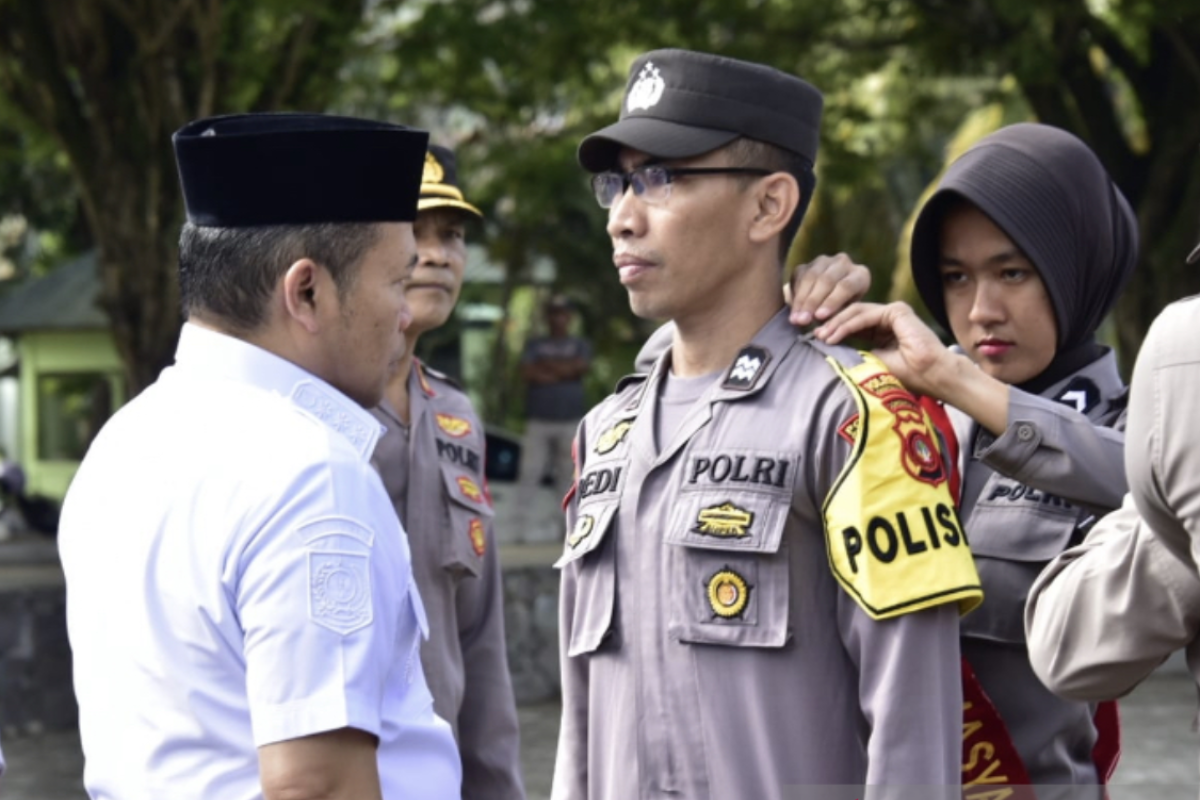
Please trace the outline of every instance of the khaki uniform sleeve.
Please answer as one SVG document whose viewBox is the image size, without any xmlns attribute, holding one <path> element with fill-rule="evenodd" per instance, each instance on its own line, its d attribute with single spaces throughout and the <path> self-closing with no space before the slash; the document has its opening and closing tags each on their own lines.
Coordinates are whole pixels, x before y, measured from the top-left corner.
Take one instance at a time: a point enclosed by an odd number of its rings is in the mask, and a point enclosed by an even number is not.
<svg viewBox="0 0 1200 800">
<path fill-rule="evenodd" d="M 1200 298 L 1194 298 L 1169 306 L 1153 324 L 1145 340 L 1134 371 L 1131 393 L 1126 471 L 1130 477 L 1130 490 L 1141 517 L 1174 553 L 1190 553 L 1193 565 L 1200 564 L 1200 429 L 1195 420 L 1196 397 L 1200 392 L 1200 338 L 1196 334 L 1195 321 L 1200 313 Z"/>
<path fill-rule="evenodd" d="M 1030 661 L 1038 677 L 1055 693 L 1074 700 L 1097 701 L 1115 698 L 1128 693 L 1172 652 L 1185 646 L 1200 633 L 1200 579 L 1185 557 L 1171 551 L 1140 518 L 1130 497 L 1121 508 L 1099 521 L 1082 544 L 1063 553 L 1044 570 L 1032 587 L 1026 607 L 1025 620 Z"/>
<path fill-rule="evenodd" d="M 524 800 L 525 794 L 521 775 L 518 718 L 508 665 L 504 631 L 503 588 L 493 524 L 486 524 L 484 558 L 479 577 L 462 582 L 457 596 L 460 643 L 465 674 L 465 689 L 458 721 L 459 742 L 463 764 L 462 800 Z"/>
</svg>

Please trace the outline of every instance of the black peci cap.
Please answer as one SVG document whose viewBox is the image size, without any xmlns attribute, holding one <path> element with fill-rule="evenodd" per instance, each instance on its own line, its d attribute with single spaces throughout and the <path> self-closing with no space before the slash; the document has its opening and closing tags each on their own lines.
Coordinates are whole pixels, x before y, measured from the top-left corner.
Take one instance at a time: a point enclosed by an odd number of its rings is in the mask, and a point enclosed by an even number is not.
<svg viewBox="0 0 1200 800">
<path fill-rule="evenodd" d="M 457 182 L 456 157 L 450 149 L 437 145 L 430 145 L 426 154 L 418 203 L 418 210 L 423 211 L 436 208 L 452 208 L 462 210 L 478 217 L 483 218 L 482 211 L 466 201 Z"/>
<path fill-rule="evenodd" d="M 173 141 L 189 223 L 203 227 L 233 227 L 340 222 L 410 222 L 414 220 L 429 133 L 399 125 L 355 118 L 306 113 L 232 114 L 193 121 L 174 134 Z"/>
<path fill-rule="evenodd" d="M 586 137 L 578 148 L 578 162 L 591 173 L 613 168 L 621 147 L 629 147 L 663 159 L 687 158 L 707 153 L 742 136 L 769 144 L 816 161 L 823 97 L 815 87 L 792 75 L 767 66 L 704 53 L 673 49 L 646 52 L 632 63 L 619 121 Z"/>
</svg>

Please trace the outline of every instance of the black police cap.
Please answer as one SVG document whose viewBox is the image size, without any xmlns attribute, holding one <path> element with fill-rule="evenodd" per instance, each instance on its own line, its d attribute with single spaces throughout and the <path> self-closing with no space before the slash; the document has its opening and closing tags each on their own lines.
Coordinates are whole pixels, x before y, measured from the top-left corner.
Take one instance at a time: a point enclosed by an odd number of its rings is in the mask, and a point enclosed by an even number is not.
<svg viewBox="0 0 1200 800">
<path fill-rule="evenodd" d="M 657 158 L 675 159 L 699 156 L 741 137 L 769 143 L 815 162 L 818 146 L 823 97 L 815 87 L 796 77 L 767 66 L 704 53 L 665 48 L 643 54 L 632 65 L 618 122 L 586 137 L 578 148 L 578 160 L 587 171 L 598 172 L 614 167 L 621 147 L 636 149 Z"/>
<path fill-rule="evenodd" d="M 173 141 L 188 220 L 199 227 L 222 227 L 349 222 L 409 222 L 414 221 L 429 133 L 400 125 L 355 118 L 302 113 L 228 115 L 197 120 L 176 131 Z"/>
</svg>

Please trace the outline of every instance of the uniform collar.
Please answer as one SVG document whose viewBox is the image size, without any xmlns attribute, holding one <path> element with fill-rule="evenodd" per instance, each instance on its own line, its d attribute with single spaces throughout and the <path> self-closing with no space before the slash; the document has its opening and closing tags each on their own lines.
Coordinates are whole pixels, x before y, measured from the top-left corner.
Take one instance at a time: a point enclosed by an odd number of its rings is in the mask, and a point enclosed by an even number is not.
<svg viewBox="0 0 1200 800">
<path fill-rule="evenodd" d="M 365 461 L 369 458 L 383 429 L 379 422 L 365 409 L 328 383 L 286 359 L 241 339 L 186 322 L 182 329 L 175 359 L 175 368 L 185 373 L 213 379 L 222 379 L 247 384 L 279 396 L 346 439 Z"/>
<path fill-rule="evenodd" d="M 768 383 L 789 350 L 802 336 L 788 319 L 788 309 L 784 307 L 771 317 L 748 344 L 742 348 L 721 374 L 715 387 L 704 402 L 733 401 L 752 396 L 761 391 Z M 624 408 L 629 412 L 641 407 L 645 398 L 664 376 L 667 369 L 672 348 L 668 346 L 656 359 L 648 377 L 632 396 Z"/>
</svg>

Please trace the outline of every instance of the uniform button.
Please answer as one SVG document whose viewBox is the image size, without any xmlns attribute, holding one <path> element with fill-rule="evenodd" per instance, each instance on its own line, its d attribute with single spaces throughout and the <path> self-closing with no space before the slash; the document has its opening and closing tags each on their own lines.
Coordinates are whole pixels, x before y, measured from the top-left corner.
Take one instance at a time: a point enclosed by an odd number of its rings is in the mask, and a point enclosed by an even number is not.
<svg viewBox="0 0 1200 800">
<path fill-rule="evenodd" d="M 1035 433 L 1033 427 L 1027 424 L 1018 425 L 1017 434 L 1018 441 L 1027 442 L 1033 440 Z"/>
</svg>

